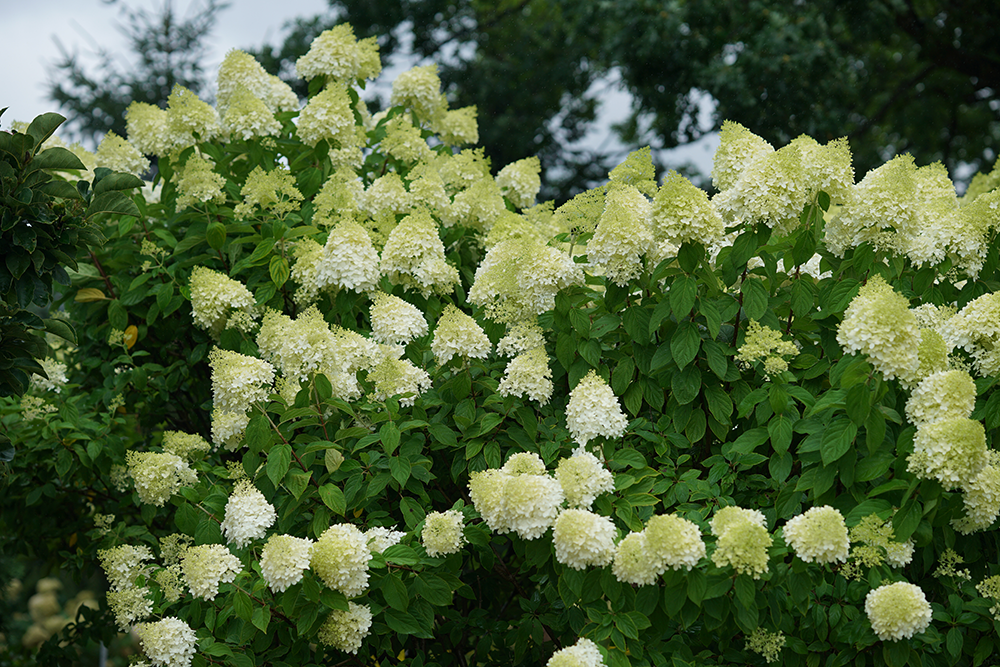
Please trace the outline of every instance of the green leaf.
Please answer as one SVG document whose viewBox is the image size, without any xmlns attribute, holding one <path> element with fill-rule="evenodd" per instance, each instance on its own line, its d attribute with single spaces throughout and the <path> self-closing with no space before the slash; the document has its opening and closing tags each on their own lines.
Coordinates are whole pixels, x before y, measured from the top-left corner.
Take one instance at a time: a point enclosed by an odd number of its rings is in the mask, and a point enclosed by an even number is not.
<svg viewBox="0 0 1000 667">
<path fill-rule="evenodd" d="M 790 306 L 793 312 L 799 316 L 805 315 L 811 311 L 814 303 L 815 297 L 812 286 L 804 280 L 797 280 L 792 284 L 790 298 Z"/>
<path fill-rule="evenodd" d="M 590 338 L 590 320 L 588 314 L 579 309 L 575 308 L 571 308 L 568 313 L 570 322 L 573 327 L 579 334 L 583 338 Z"/>
<path fill-rule="evenodd" d="M 226 237 L 226 226 L 219 222 L 213 222 L 208 225 L 206 232 L 206 239 L 210 247 L 217 251 L 222 249 L 225 243 Z"/>
<path fill-rule="evenodd" d="M 250 599 L 247 594 L 242 591 L 237 589 L 234 593 L 233 600 L 234 609 L 238 617 L 248 622 L 251 620 L 253 612 L 253 607 Z"/>
<path fill-rule="evenodd" d="M 651 310 L 641 305 L 630 306 L 625 312 L 622 321 L 624 329 L 632 339 L 642 344 L 647 344 L 649 341 L 649 336 L 651 316 Z"/>
<path fill-rule="evenodd" d="M 422 597 L 433 605 L 441 607 L 451 605 L 452 601 L 452 588 L 444 579 L 434 573 L 424 572 L 417 575 L 415 582 L 414 590 L 418 596 Z"/>
<path fill-rule="evenodd" d="M 291 458 L 291 448 L 288 444 L 280 443 L 273 446 L 267 454 L 267 462 L 266 469 L 268 477 L 275 487 L 279 486 L 289 469 Z"/>
<path fill-rule="evenodd" d="M 671 380 L 671 390 L 676 401 L 681 405 L 685 405 L 695 400 L 699 393 L 701 388 L 701 372 L 696 365 L 691 365 L 678 373 L 674 374 Z"/>
<path fill-rule="evenodd" d="M 24 133 L 31 136 L 34 141 L 34 149 L 36 149 L 44 143 L 66 119 L 58 113 L 48 112 L 35 117 Z"/>
<path fill-rule="evenodd" d="M 319 488 L 319 495 L 323 503 L 334 512 L 339 515 L 343 516 L 346 510 L 346 501 L 343 491 L 337 486 L 328 483 Z"/>
<path fill-rule="evenodd" d="M 410 461 L 400 456 L 396 456 L 389 459 L 389 466 L 392 477 L 398 482 L 401 487 L 405 485 L 410 476 L 411 468 Z"/>
<path fill-rule="evenodd" d="M 612 373 L 610 386 L 616 395 L 622 395 L 628 388 L 632 382 L 635 371 L 635 365 L 631 356 L 626 355 L 621 358 Z"/>
<path fill-rule="evenodd" d="M 400 441 L 400 432 L 398 427 L 395 422 L 389 421 L 382 426 L 379 433 L 383 448 L 387 455 L 392 455 L 399 445 Z"/>
<path fill-rule="evenodd" d="M 683 271 L 688 273 L 692 273 L 697 269 L 698 265 L 704 257 L 705 249 L 703 245 L 697 242 L 689 241 L 682 243 L 678 251 L 677 260 Z"/>
<path fill-rule="evenodd" d="M 684 368 L 696 357 L 700 347 L 701 341 L 701 337 L 697 327 L 693 322 L 686 320 L 679 324 L 671 339 L 671 353 L 679 368 Z"/>
<path fill-rule="evenodd" d="M 700 606 L 705 597 L 707 589 L 707 578 L 702 570 L 698 569 L 694 569 L 688 573 L 686 577 L 687 581 L 687 596 L 691 601 Z"/>
<path fill-rule="evenodd" d="M 110 213 L 116 215 L 127 215 L 136 217 L 140 217 L 140 213 L 133 200 L 121 192 L 117 191 L 108 191 L 95 196 L 91 202 L 85 214 L 87 219 L 101 213 Z"/>
<path fill-rule="evenodd" d="M 741 289 L 744 298 L 743 303 L 743 309 L 748 319 L 759 321 L 763 317 L 767 310 L 768 302 L 768 293 L 762 282 L 759 278 L 749 276 L 743 282 Z"/>
<path fill-rule="evenodd" d="M 109 302 L 108 311 L 108 321 L 112 328 L 123 332 L 128 326 L 128 316 L 126 310 L 119 300 L 113 300 Z"/>
<path fill-rule="evenodd" d="M 714 340 L 719 334 L 721 329 L 722 317 L 717 305 L 715 301 L 702 299 L 700 304 L 699 311 L 706 321 L 706 327 Z"/>
<path fill-rule="evenodd" d="M 872 393 L 864 383 L 860 383 L 851 386 L 847 393 L 845 400 L 845 406 L 848 415 L 854 423 L 860 426 L 866 422 L 871 406 Z"/>
<path fill-rule="evenodd" d="M 46 331 L 62 338 L 74 344 L 77 344 L 77 338 L 75 330 L 67 321 L 60 319 L 43 319 L 44 327 Z"/>
<path fill-rule="evenodd" d="M 737 599 L 745 608 L 749 608 L 754 605 L 755 601 L 756 590 L 752 580 L 748 575 L 737 575 L 735 582 L 735 590 Z"/>
<path fill-rule="evenodd" d="M 270 608 L 266 606 L 261 606 L 254 609 L 252 617 L 252 624 L 262 632 L 266 633 L 270 620 L 271 615 Z"/>
<path fill-rule="evenodd" d="M 387 609 L 384 614 L 384 621 L 392 631 L 401 635 L 417 635 L 422 633 L 421 627 L 411 614 L 397 609 Z"/>
<path fill-rule="evenodd" d="M 856 424 L 848 419 L 839 418 L 828 424 L 823 433 L 820 450 L 824 466 L 828 465 L 840 459 L 850 448 L 856 436 L 858 428 Z"/>
<path fill-rule="evenodd" d="M 788 449 L 792 439 L 792 433 L 793 429 L 791 420 L 786 415 L 776 415 L 768 424 L 768 432 L 771 440 L 772 446 L 777 454 L 784 454 Z"/>
<path fill-rule="evenodd" d="M 910 538 L 916 530 L 922 517 L 923 508 L 920 502 L 915 498 L 911 497 L 893 517 L 892 522 L 896 541 L 904 542 Z"/>
<path fill-rule="evenodd" d="M 728 371 L 728 359 L 725 353 L 725 349 L 721 344 L 714 340 L 705 339 L 701 341 L 701 347 L 704 351 L 710 370 L 720 379 L 724 379 Z"/>
<path fill-rule="evenodd" d="M 394 571 L 387 576 L 383 578 L 380 589 L 388 605 L 395 609 L 405 612 L 408 608 L 409 600 L 406 587 L 400 579 L 398 571 Z"/>
<path fill-rule="evenodd" d="M 679 321 L 691 314 L 697 294 L 697 282 L 695 278 L 691 276 L 685 275 L 675 279 L 671 285 L 669 293 L 671 308 L 676 319 Z"/>
<path fill-rule="evenodd" d="M 262 451 L 267 447 L 270 437 L 271 428 L 270 423 L 265 415 L 258 412 L 251 417 L 245 432 L 246 443 L 250 451 L 255 453 Z"/>
<path fill-rule="evenodd" d="M 272 280 L 276 287 L 281 288 L 289 277 L 290 273 L 288 261 L 285 257 L 276 256 L 271 258 L 269 265 L 269 273 Z"/>
<path fill-rule="evenodd" d="M 578 350 L 581 356 L 592 368 L 599 368 L 601 364 L 601 344 L 596 340 L 590 339 L 579 342 Z"/>
<path fill-rule="evenodd" d="M 144 183 L 141 179 L 131 174 L 116 172 L 107 175 L 96 183 L 93 189 L 94 195 L 98 195 L 102 193 L 114 191 L 125 191 L 143 187 Z"/>
<path fill-rule="evenodd" d="M 67 149 L 62 147 L 52 147 L 42 151 L 35 156 L 31 163 L 30 168 L 34 169 L 71 170 L 85 170 L 86 166 L 82 162 L 79 157 Z M 79 198 L 78 192 L 76 197 L 72 198 Z"/>
<path fill-rule="evenodd" d="M 881 447 L 885 439 L 886 431 L 886 419 L 880 410 L 870 410 L 865 420 L 866 438 L 866 444 L 870 453 L 873 453 Z M 1000 395 L 1000 392 L 994 392 L 994 396 Z"/>
</svg>

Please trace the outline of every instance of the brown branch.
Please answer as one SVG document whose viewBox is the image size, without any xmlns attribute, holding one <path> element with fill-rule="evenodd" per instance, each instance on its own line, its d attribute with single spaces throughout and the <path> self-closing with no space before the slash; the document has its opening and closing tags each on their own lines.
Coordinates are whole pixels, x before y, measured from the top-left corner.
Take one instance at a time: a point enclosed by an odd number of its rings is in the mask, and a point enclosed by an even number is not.
<svg viewBox="0 0 1000 667">
<path fill-rule="evenodd" d="M 90 257 L 93 263 L 102 277 L 112 299 L 116 299 L 117 296 L 108 276 L 105 272 L 97 257 L 93 251 L 88 251 Z"/>
</svg>

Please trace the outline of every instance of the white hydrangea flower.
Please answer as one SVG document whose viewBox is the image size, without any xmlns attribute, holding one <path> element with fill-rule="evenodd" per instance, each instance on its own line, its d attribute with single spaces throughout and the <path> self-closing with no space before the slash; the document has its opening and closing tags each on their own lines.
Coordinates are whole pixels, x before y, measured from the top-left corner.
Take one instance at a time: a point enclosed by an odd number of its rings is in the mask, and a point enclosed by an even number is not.
<svg viewBox="0 0 1000 667">
<path fill-rule="evenodd" d="M 215 408 L 225 411 L 245 413 L 253 403 L 266 400 L 274 379 L 274 367 L 266 361 L 219 348 L 213 348 L 209 354 L 209 362 L 212 372 L 213 403 Z"/>
<path fill-rule="evenodd" d="M 363 640 L 369 633 L 372 621 L 372 615 L 370 609 L 367 605 L 359 605 L 348 601 L 348 610 L 333 610 L 319 630 L 317 636 L 321 643 L 346 652 L 356 654 L 360 648 Z"/>
<path fill-rule="evenodd" d="M 137 148 L 113 132 L 108 132 L 101 141 L 96 153 L 96 166 L 108 168 L 113 171 L 128 173 L 139 177 L 149 169 L 150 163 Z"/>
<path fill-rule="evenodd" d="M 534 318 L 513 323 L 509 328 L 505 336 L 498 341 L 497 352 L 501 356 L 513 357 L 540 347 L 544 348 L 545 343 L 543 331 Z"/>
<path fill-rule="evenodd" d="M 180 557 L 184 580 L 193 596 L 212 601 L 217 595 L 220 583 L 231 583 L 242 570 L 242 565 L 239 559 L 229 552 L 228 548 L 220 544 L 189 546 Z"/>
<path fill-rule="evenodd" d="M 720 133 L 720 144 L 714 155 L 712 174 L 714 186 L 721 191 L 726 190 L 736 185 L 743 171 L 757 160 L 774 152 L 773 146 L 738 123 L 725 120 Z"/>
<path fill-rule="evenodd" d="M 656 515 L 650 518 L 644 531 L 645 537 L 645 544 L 650 562 L 657 575 L 662 574 L 668 567 L 679 571 L 682 567 L 689 571 L 706 555 L 706 548 L 701 536 L 701 532 L 697 525 L 690 521 L 676 515 Z"/>
<path fill-rule="evenodd" d="M 526 396 L 542 405 L 547 404 L 554 388 L 551 378 L 551 370 L 548 364 L 548 356 L 544 347 L 538 347 L 519 354 L 510 361 L 506 367 L 504 376 L 499 384 L 498 391 L 502 396 Z"/>
<path fill-rule="evenodd" d="M 712 556 L 713 562 L 719 567 L 732 566 L 738 574 L 748 574 L 757 579 L 768 570 L 768 549 L 773 542 L 767 530 L 765 517 L 758 511 L 735 507 L 725 507 L 716 512 L 711 523 L 712 533 L 717 536 L 716 549 Z"/>
<path fill-rule="evenodd" d="M 843 517 L 839 511 L 829 506 L 812 507 L 807 511 L 788 520 L 783 531 L 785 539 L 793 548 L 800 559 L 806 562 L 828 563 L 845 562 L 848 557 L 850 545 L 847 528 Z"/>
<path fill-rule="evenodd" d="M 596 644 L 585 638 L 579 638 L 576 644 L 555 652 L 546 664 L 546 667 L 607 667 Z"/>
<path fill-rule="evenodd" d="M 154 558 L 148 547 L 142 546 L 120 545 L 109 549 L 98 550 L 98 557 L 107 577 L 112 590 L 119 591 L 135 587 L 135 578 L 145 570 L 142 561 Z"/>
<path fill-rule="evenodd" d="M 444 113 L 447 108 L 447 102 L 441 92 L 441 83 L 437 73 L 437 64 L 433 64 L 425 66 L 414 67 L 398 75 L 392 85 L 392 90 L 390 102 L 392 106 L 405 106 L 410 108 L 418 117 L 422 121 L 428 121 L 436 118 Z"/>
<path fill-rule="evenodd" d="M 48 358 L 39 360 L 48 378 L 44 378 L 40 375 L 32 373 L 30 380 L 30 384 L 31 388 L 39 391 L 52 391 L 56 393 L 61 393 L 61 389 L 68 381 L 66 374 L 67 368 L 66 364 Z"/>
<path fill-rule="evenodd" d="M 455 355 L 467 358 L 487 358 L 492 348 L 492 344 L 483 330 L 472 317 L 462 312 L 452 304 L 448 304 L 439 319 L 436 327 L 431 345 L 431 349 L 439 365 L 444 365 Z"/>
<path fill-rule="evenodd" d="M 347 23 L 343 23 L 323 32 L 313 40 L 307 53 L 297 59 L 295 66 L 297 77 L 307 80 L 322 76 L 330 80 L 352 83 L 358 79 L 369 79 L 377 77 L 381 71 L 378 42 L 374 36 L 359 41 L 355 38 L 352 26 Z"/>
<path fill-rule="evenodd" d="M 924 378 L 912 392 L 905 409 L 908 420 L 918 426 L 943 419 L 958 418 L 968 418 L 974 409 L 977 392 L 974 380 L 967 372 L 959 370 L 939 372 Z"/>
<path fill-rule="evenodd" d="M 267 542 L 262 550 L 260 559 L 262 575 L 274 593 L 282 592 L 302 579 L 304 571 L 309 567 L 311 550 L 313 543 L 309 538 L 298 538 L 287 535 L 273 535 Z"/>
<path fill-rule="evenodd" d="M 570 457 L 561 459 L 555 473 L 556 478 L 561 484 L 568 506 L 589 509 L 598 495 L 612 491 L 614 487 L 614 478 L 611 472 L 604 467 L 599 459 L 593 454 L 579 447 Z"/>
<path fill-rule="evenodd" d="M 356 292 L 367 292 L 375 289 L 380 278 L 379 258 L 367 231 L 351 218 L 345 218 L 331 230 L 322 254 L 315 266 L 317 286 L 322 289 L 333 286 L 348 290 L 352 289 Z"/>
<path fill-rule="evenodd" d="M 143 651 L 155 667 L 189 667 L 194 657 L 197 638 L 193 629 L 184 621 L 175 617 L 168 617 L 153 623 L 142 623 L 135 626 L 135 631 L 141 643 Z"/>
<path fill-rule="evenodd" d="M 108 590 L 106 597 L 108 606 L 115 615 L 116 622 L 121 632 L 128 632 L 137 620 L 148 618 L 152 611 L 152 600 L 146 596 L 151 592 L 148 587 L 133 587 L 117 590 Z"/>
<path fill-rule="evenodd" d="M 197 483 L 197 473 L 191 469 L 187 461 L 176 455 L 168 453 L 140 452 L 130 450 L 125 453 L 128 473 L 134 480 L 136 490 L 141 502 L 161 507 L 182 486 L 188 486 Z"/>
<path fill-rule="evenodd" d="M 245 479 L 238 482 L 225 507 L 225 516 L 221 526 L 224 535 L 228 543 L 234 544 L 239 548 L 244 548 L 253 540 L 263 538 L 267 530 L 276 520 L 276 510 L 254 486 L 251 481 Z"/>
<path fill-rule="evenodd" d="M 500 170 L 496 178 L 496 183 L 515 207 L 519 209 L 527 208 L 533 205 L 541 186 L 540 175 L 540 162 L 538 157 L 532 156 L 509 164 Z"/>
<path fill-rule="evenodd" d="M 604 436 L 608 438 L 617 438 L 623 435 L 628 422 L 613 391 L 595 371 L 591 370 L 576 386 L 570 393 L 570 397 L 566 409 L 567 426 L 572 436 L 581 446 L 585 446 L 588 441 L 598 436 Z"/>
<path fill-rule="evenodd" d="M 964 534 L 968 534 L 989 528 L 994 522 L 1000 512 L 1000 454 L 995 450 L 989 450 L 989 462 L 975 478 L 963 487 L 964 493 L 963 497 L 966 516 L 959 519 L 953 519 L 952 524 L 958 531 Z"/>
<path fill-rule="evenodd" d="M 361 144 L 359 133 L 363 136 L 363 131 L 356 126 L 350 99 L 346 87 L 335 83 L 331 83 L 309 100 L 300 113 L 296 127 L 296 131 L 300 139 L 309 146 L 315 146 L 322 140 L 327 140 L 333 148 L 348 148 Z"/>
<path fill-rule="evenodd" d="M 257 97 L 248 89 L 244 87 L 238 87 L 233 93 L 229 100 L 229 104 L 222 119 L 222 123 L 227 133 L 234 137 L 239 137 L 245 141 L 260 137 L 277 135 L 281 129 L 281 124 L 274 116 L 272 111 L 262 99 Z"/>
<path fill-rule="evenodd" d="M 425 518 L 421 538 L 422 543 L 429 556 L 434 557 L 457 553 L 465 542 L 464 531 L 464 518 L 461 512 L 456 510 L 449 510 L 445 512 L 431 512 Z"/>
<path fill-rule="evenodd" d="M 409 395 L 400 399 L 400 405 L 408 407 L 413 405 L 417 397 L 431 387 L 431 379 L 427 372 L 417 367 L 407 359 L 399 359 L 395 353 L 391 354 L 386 353 L 368 374 L 368 381 L 374 384 L 374 400 L 382 401 L 393 396 Z"/>
<path fill-rule="evenodd" d="M 616 532 L 613 522 L 607 518 L 582 509 L 568 509 L 561 512 L 556 519 L 553 528 L 553 542 L 557 561 L 574 569 L 582 570 L 589 566 L 602 567 L 609 564 L 613 559 L 615 549 L 614 540 Z"/>
<path fill-rule="evenodd" d="M 942 327 L 946 339 L 951 345 L 962 348 L 973 357 L 973 365 L 980 377 L 1000 375 L 1000 292 L 983 295 L 971 301 Z"/>
<path fill-rule="evenodd" d="M 914 437 L 914 451 L 908 458 L 908 471 L 923 479 L 936 478 L 944 488 L 949 489 L 969 484 L 989 462 L 984 428 L 981 422 L 963 417 L 953 417 L 920 425 Z"/>
<path fill-rule="evenodd" d="M 380 292 L 375 292 L 372 296 L 372 303 L 370 311 L 373 338 L 381 343 L 405 345 L 414 339 L 428 333 L 428 325 L 422 312 L 415 306 L 398 297 Z"/>
<path fill-rule="evenodd" d="M 669 255 L 667 251 L 685 242 L 696 242 L 708 246 L 718 243 L 724 235 L 725 225 L 720 215 L 708 198 L 707 193 L 676 172 L 671 170 L 666 177 L 653 202 L 650 213 L 656 247 L 654 254 L 657 263 Z"/>
<path fill-rule="evenodd" d="M 390 528 L 384 527 L 372 527 L 365 531 L 364 535 L 367 540 L 368 547 L 372 553 L 381 553 L 391 546 L 398 544 L 406 534 L 405 532 L 396 531 Z"/>
<path fill-rule="evenodd" d="M 513 458 L 504 469 L 474 472 L 470 478 L 469 486 L 471 499 L 490 529 L 499 533 L 516 532 L 524 539 L 537 539 L 554 523 L 564 498 L 559 482 L 544 472 L 544 463 L 538 470 L 537 455 Z"/>
<path fill-rule="evenodd" d="M 886 560 L 892 568 L 903 568 L 911 562 L 914 554 L 915 545 L 914 540 L 910 539 L 905 542 L 901 542 L 889 541 L 883 545 L 886 550 Z"/>
<path fill-rule="evenodd" d="M 228 319 L 229 311 L 234 309 L 249 312 L 255 305 L 255 297 L 242 283 L 198 264 L 193 269 L 190 280 L 190 287 L 193 318 L 196 325 L 210 331 L 215 338 L 221 333 Z"/>
<path fill-rule="evenodd" d="M 207 452 L 211 448 L 210 444 L 197 434 L 189 434 L 177 431 L 164 431 L 162 445 L 164 451 L 184 458 L 190 458 L 195 452 Z"/>
<path fill-rule="evenodd" d="M 645 530 L 637 533 L 631 533 L 619 542 L 615 551 L 612 571 L 618 581 L 643 586 L 653 584 L 662 572 L 654 561 L 648 548 Z"/>
<path fill-rule="evenodd" d="M 242 440 L 250 418 L 245 412 L 229 412 L 215 408 L 212 413 L 212 441 L 217 445 L 223 445 L 229 451 L 235 451 L 239 446 Z"/>
<path fill-rule="evenodd" d="M 898 582 L 883 585 L 869 592 L 866 598 L 865 609 L 874 630 L 881 641 L 897 641 L 904 638 L 910 639 L 916 634 L 921 633 L 929 627 L 932 616 L 932 610 L 921 588 L 907 582 Z"/>
<path fill-rule="evenodd" d="M 653 233 L 650 221 L 650 203 L 636 187 L 631 185 L 620 185 L 607 189 L 605 207 L 593 236 L 587 244 L 587 254 L 591 264 L 603 266 L 606 276 L 620 286 L 626 285 L 628 281 L 640 275 L 644 268 L 643 259 L 651 251 L 653 244 Z"/>
<path fill-rule="evenodd" d="M 329 588 L 336 590 L 350 598 L 360 596 L 368 587 L 368 564 L 372 557 L 367 538 L 357 527 L 351 524 L 337 524 L 324 531 L 312 547 L 310 564 L 312 569 Z"/>
<path fill-rule="evenodd" d="M 898 377 L 906 386 L 918 380 L 920 334 L 916 318 L 910 310 L 908 301 L 876 274 L 861 289 L 857 297 L 852 300 L 838 329 L 837 340 L 847 354 L 861 352 L 875 368 L 888 380 Z"/>
</svg>

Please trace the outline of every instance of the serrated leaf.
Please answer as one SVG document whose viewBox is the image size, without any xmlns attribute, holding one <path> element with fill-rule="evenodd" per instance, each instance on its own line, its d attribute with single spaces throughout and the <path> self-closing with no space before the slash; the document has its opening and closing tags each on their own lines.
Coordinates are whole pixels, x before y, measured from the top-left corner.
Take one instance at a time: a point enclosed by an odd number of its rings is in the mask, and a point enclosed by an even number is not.
<svg viewBox="0 0 1000 667">
<path fill-rule="evenodd" d="M 324 459 L 324 463 L 327 470 L 330 473 L 336 472 L 340 467 L 345 459 L 343 455 L 338 449 L 330 448 L 325 450 Z"/>
<path fill-rule="evenodd" d="M 697 282 L 694 277 L 685 275 L 677 277 L 671 285 L 669 293 L 671 308 L 675 318 L 679 321 L 691 314 L 697 294 Z"/>
<path fill-rule="evenodd" d="M 400 441 L 400 432 L 398 427 L 395 422 L 389 421 L 382 426 L 379 433 L 383 448 L 387 455 L 392 455 L 399 445 Z"/>
<path fill-rule="evenodd" d="M 406 587 L 399 578 L 397 572 L 393 572 L 383 578 L 380 589 L 388 605 L 395 609 L 405 612 L 408 608 L 409 600 Z"/>
<path fill-rule="evenodd" d="M 319 488 L 319 495 L 323 503 L 334 512 L 339 515 L 344 516 L 346 509 L 346 501 L 343 491 L 338 487 L 332 484 L 325 484 Z M 331 452 L 336 450 L 327 450 Z"/>
<path fill-rule="evenodd" d="M 743 309 L 748 319 L 759 321 L 763 317 L 767 310 L 768 302 L 768 296 L 767 291 L 760 279 L 749 277 L 744 281 L 741 290 L 743 297 Z"/>
<path fill-rule="evenodd" d="M 672 356 L 679 368 L 685 368 L 697 356 L 701 343 L 701 337 L 697 327 L 693 322 L 687 320 L 680 323 L 671 338 L 670 348 Z"/>
<path fill-rule="evenodd" d="M 285 257 L 277 256 L 271 258 L 269 265 L 269 273 L 273 283 L 279 288 L 286 282 L 289 277 L 290 273 L 288 261 Z"/>
</svg>

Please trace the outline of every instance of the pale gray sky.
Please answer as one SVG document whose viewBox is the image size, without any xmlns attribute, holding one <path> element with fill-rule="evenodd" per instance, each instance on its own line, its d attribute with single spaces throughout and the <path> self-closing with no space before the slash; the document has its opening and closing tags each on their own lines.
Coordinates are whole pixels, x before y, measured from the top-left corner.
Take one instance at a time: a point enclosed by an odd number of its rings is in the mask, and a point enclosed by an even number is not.
<svg viewBox="0 0 1000 667">
<path fill-rule="evenodd" d="M 85 58 L 99 46 L 128 58 L 124 41 L 118 29 L 121 13 L 118 4 L 109 5 L 99 0 L 35 0 L 31 2 L 6 3 L 3 12 L 4 37 L 0 42 L 0 62 L 5 63 L 0 73 L 3 95 L 0 99 L 0 107 L 9 107 L 0 121 L 5 128 L 13 120 L 29 121 L 41 113 L 58 110 L 55 104 L 46 99 L 46 85 L 50 67 L 60 56 L 55 37 L 69 50 L 78 52 Z M 279 43 L 283 24 L 292 18 L 313 16 L 330 10 L 326 0 L 230 0 L 229 7 L 221 12 L 213 33 L 205 70 L 212 75 L 228 50 L 261 45 L 266 42 Z M 620 146 L 610 129 L 611 124 L 623 120 L 628 114 L 631 99 L 612 78 L 594 89 L 603 101 L 598 123 L 582 143 L 588 147 L 617 150 Z M 690 161 L 707 174 L 711 168 L 711 159 L 718 142 L 717 135 L 710 135 L 699 142 L 661 154 L 671 163 Z M 201 0 L 175 0 L 175 8 L 182 16 L 192 7 L 204 6 Z M 163 0 L 119 0 L 133 6 L 158 8 Z M 383 80 L 390 81 L 399 68 L 383 73 Z"/>
</svg>

